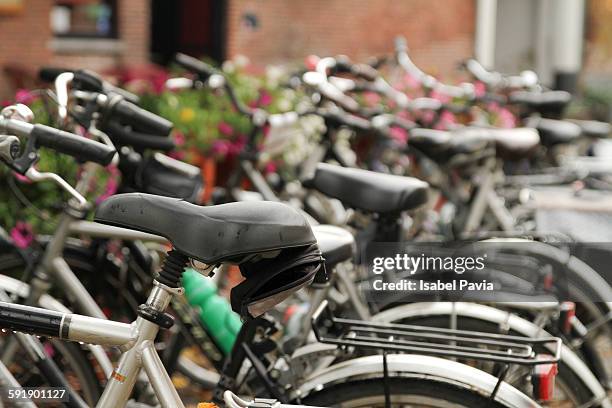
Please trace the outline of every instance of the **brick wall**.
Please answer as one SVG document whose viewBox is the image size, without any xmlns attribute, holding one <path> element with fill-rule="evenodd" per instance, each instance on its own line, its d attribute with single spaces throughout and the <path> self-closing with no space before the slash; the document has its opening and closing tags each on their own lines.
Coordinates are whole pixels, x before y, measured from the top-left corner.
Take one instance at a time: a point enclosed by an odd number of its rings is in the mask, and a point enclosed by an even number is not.
<svg viewBox="0 0 612 408">
<path fill-rule="evenodd" d="M 46 64 L 74 68 L 86 68 L 102 71 L 120 66 L 139 65 L 147 63 L 149 56 L 149 41 L 150 11 L 149 0 L 119 0 L 118 19 L 119 42 L 106 43 L 102 49 L 96 49 L 83 42 L 83 46 L 68 50 L 53 38 L 49 22 L 53 0 L 24 0 L 24 11 L 16 16 L 0 16 L 0 31 L 1 35 L 0 48 L 0 100 L 10 99 L 14 91 L 14 82 L 5 71 L 6 66 L 14 66 L 22 73 L 17 77 L 25 79 L 24 86 L 32 86 L 30 79 L 34 77 L 39 67 Z"/>
<path fill-rule="evenodd" d="M 309 54 L 325 55 L 346 54 L 358 60 L 363 60 L 370 56 L 387 54 L 392 51 L 394 37 L 400 33 L 408 39 L 410 54 L 418 65 L 434 74 L 453 72 L 457 61 L 473 55 L 473 39 L 475 19 L 475 0 L 317 0 L 301 1 L 279 0 L 228 0 L 227 41 L 227 57 L 243 54 L 259 65 L 298 60 Z M 244 16 L 255 16 L 258 23 L 256 28 L 249 27 Z"/>
<path fill-rule="evenodd" d="M 301 60 L 308 54 L 328 55 L 347 54 L 357 60 L 363 60 L 370 56 L 387 54 L 392 51 L 394 37 L 400 33 L 408 39 L 412 57 L 419 66 L 431 73 L 444 75 L 453 71 L 456 61 L 472 55 L 475 8 L 475 0 L 312 0 L 304 1 L 282 0 L 228 0 L 226 51 L 228 58 L 242 53 L 259 65 Z M 82 67 L 102 71 L 120 66 L 139 65 L 147 62 L 149 54 L 150 0 L 119 0 L 119 28 L 120 42 L 109 49 L 97 50 L 86 45 L 76 50 L 57 46 L 49 26 L 49 14 L 54 0 L 24 0 L 24 11 L 17 16 L 0 16 L 0 99 L 7 99 L 15 90 L 4 69 L 8 65 L 15 65 L 26 74 L 19 77 L 32 78 L 40 65 L 51 64 L 72 67 Z M 250 28 L 245 22 L 245 16 L 255 17 L 258 27 Z"/>
<path fill-rule="evenodd" d="M 42 65 L 51 58 L 51 51 L 46 47 L 51 34 L 49 23 L 49 17 L 52 1 L 48 0 L 24 0 L 24 11 L 14 16 L 0 16 L 0 31 L 1 35 L 0 42 L 0 100 L 10 97 L 10 86 L 7 76 L 3 71 L 6 66 L 13 66 L 18 70 L 32 71 L 32 67 Z"/>
</svg>

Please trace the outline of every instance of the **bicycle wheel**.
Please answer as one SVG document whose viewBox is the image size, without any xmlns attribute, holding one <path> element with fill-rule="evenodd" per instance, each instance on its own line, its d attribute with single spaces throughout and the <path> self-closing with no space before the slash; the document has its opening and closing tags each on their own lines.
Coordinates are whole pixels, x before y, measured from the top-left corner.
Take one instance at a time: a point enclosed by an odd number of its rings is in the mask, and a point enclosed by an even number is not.
<svg viewBox="0 0 612 408">
<path fill-rule="evenodd" d="M 70 343 L 52 339 L 41 339 L 46 353 L 55 363 L 64 375 L 70 385 L 84 400 L 89 406 L 94 406 L 101 394 L 106 377 L 102 369 L 85 347 L 75 343 Z M 17 350 L 7 366 L 18 382 L 23 386 L 31 387 L 50 386 L 48 382 L 28 357 L 27 352 L 17 345 Z M 6 252 L 1 255 L 0 274 L 13 275 L 24 270 L 26 266 L 25 260 L 16 252 Z M 0 336 L 0 350 L 4 350 L 3 346 L 10 335 Z"/>
<path fill-rule="evenodd" d="M 53 340 L 48 340 L 43 342 L 45 353 L 52 359 L 63 374 L 71 388 L 81 396 L 88 406 L 94 406 L 102 392 L 101 380 L 104 376 L 101 370 L 97 370 L 93 367 L 93 363 L 88 359 L 86 351 L 82 350 L 77 344 Z M 19 349 L 12 362 L 7 367 L 21 386 L 26 387 L 52 386 L 26 355 L 24 350 Z"/>
<path fill-rule="evenodd" d="M 388 378 L 386 385 L 388 389 L 391 406 L 395 408 L 403 407 L 420 408 L 472 408 L 477 407 L 498 408 L 512 406 L 493 401 L 487 396 L 479 394 L 472 390 L 450 383 L 428 379 Z M 302 403 L 312 405 L 339 408 L 385 408 L 385 382 L 380 377 L 362 380 L 352 381 L 330 387 L 310 394 Z"/>
</svg>

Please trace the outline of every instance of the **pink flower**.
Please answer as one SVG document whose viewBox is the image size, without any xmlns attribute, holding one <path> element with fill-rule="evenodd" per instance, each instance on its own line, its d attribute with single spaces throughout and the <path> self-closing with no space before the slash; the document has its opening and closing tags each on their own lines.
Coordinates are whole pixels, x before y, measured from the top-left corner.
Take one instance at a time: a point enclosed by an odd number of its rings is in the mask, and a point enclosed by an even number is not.
<svg viewBox="0 0 612 408">
<path fill-rule="evenodd" d="M 264 173 L 267 174 L 275 173 L 277 170 L 277 166 L 275 162 L 271 161 L 266 164 L 264 169 Z"/>
<path fill-rule="evenodd" d="M 516 127 L 516 119 L 514 115 L 508 109 L 502 108 L 499 113 L 499 126 L 505 128 L 512 128 Z"/>
<path fill-rule="evenodd" d="M 240 153 L 243 149 L 246 143 L 246 137 L 242 136 L 240 137 L 239 137 L 235 140 L 230 142 L 229 144 L 228 153 L 231 154 L 236 154 Z"/>
<path fill-rule="evenodd" d="M 118 169 L 114 166 L 108 166 L 107 171 L 109 172 L 110 176 L 106 184 L 104 193 L 96 199 L 96 204 L 100 204 L 100 203 L 116 193 L 118 189 L 118 185 L 117 178 L 119 175 Z"/>
<path fill-rule="evenodd" d="M 51 342 L 45 342 L 43 347 L 45 352 L 48 357 L 54 357 L 55 353 L 55 350 Z"/>
<path fill-rule="evenodd" d="M 35 100 L 36 100 L 36 96 L 34 95 L 29 91 L 25 89 L 18 89 L 15 95 L 15 101 L 18 103 L 26 104 L 27 105 L 31 103 Z"/>
<path fill-rule="evenodd" d="M 232 126 L 229 124 L 225 122 L 220 122 L 218 125 L 218 129 L 220 133 L 226 136 L 230 136 L 232 135 L 234 130 Z"/>
<path fill-rule="evenodd" d="M 176 131 L 173 136 L 174 142 L 177 146 L 183 146 L 185 143 L 186 139 L 184 134 L 180 132 Z"/>
<path fill-rule="evenodd" d="M 499 104 L 495 102 L 492 102 L 488 104 L 487 108 L 489 112 L 498 113 L 501 111 L 501 108 Z"/>
<path fill-rule="evenodd" d="M 440 115 L 438 122 L 435 127 L 438 130 L 443 130 L 448 129 L 457 123 L 455 115 L 451 112 L 447 111 L 443 111 Z"/>
<path fill-rule="evenodd" d="M 213 154 L 223 156 L 223 157 L 227 155 L 230 149 L 230 143 L 228 140 L 224 140 L 220 139 L 221 140 L 216 140 L 212 143 L 211 147 L 211 151 Z"/>
<path fill-rule="evenodd" d="M 258 105 L 262 107 L 269 106 L 272 102 L 272 97 L 270 93 L 264 90 L 263 89 L 260 93 L 258 101 Z"/>
<path fill-rule="evenodd" d="M 310 55 L 306 57 L 305 62 L 306 69 L 310 70 L 311 71 L 315 70 L 317 65 L 320 60 L 319 56 L 314 55 Z"/>
<path fill-rule="evenodd" d="M 425 110 L 427 111 L 422 111 L 420 114 L 421 119 L 427 124 L 429 124 L 434 121 L 435 116 L 435 112 L 434 112 L 430 110 Z"/>
<path fill-rule="evenodd" d="M 407 74 L 403 77 L 403 81 L 405 86 L 410 89 L 415 89 L 419 87 L 421 85 L 419 80 L 413 76 L 409 74 Z"/>
<path fill-rule="evenodd" d="M 181 151 L 177 151 L 175 150 L 168 153 L 169 158 L 170 157 L 177 160 L 181 160 L 181 161 L 185 159 L 185 152 Z"/>
<path fill-rule="evenodd" d="M 364 93 L 364 99 L 367 105 L 371 107 L 374 106 L 380 102 L 381 98 L 377 93 L 371 92 L 368 92 Z"/>
<path fill-rule="evenodd" d="M 153 88 L 154 93 L 158 95 L 162 93 L 166 88 L 166 81 L 168 80 L 169 76 L 166 72 L 161 72 L 158 74 L 153 76 L 152 80 L 151 80 Z"/>
<path fill-rule="evenodd" d="M 485 95 L 486 91 L 486 85 L 482 82 L 478 81 L 474 83 L 474 88 L 476 97 L 481 97 Z"/>
<path fill-rule="evenodd" d="M 11 230 L 10 235 L 13 241 L 18 248 L 23 249 L 28 248 L 34 239 L 33 231 L 31 226 L 27 223 L 19 221 L 17 222 L 15 227 Z"/>
<path fill-rule="evenodd" d="M 430 97 L 435 99 L 443 103 L 447 103 L 450 102 L 451 98 L 447 95 L 442 94 L 434 90 L 432 90 L 430 96 Z"/>
<path fill-rule="evenodd" d="M 406 144 L 406 143 L 408 139 L 408 133 L 405 129 L 397 127 L 391 127 L 390 130 L 390 134 L 393 139 L 402 145 Z"/>
</svg>

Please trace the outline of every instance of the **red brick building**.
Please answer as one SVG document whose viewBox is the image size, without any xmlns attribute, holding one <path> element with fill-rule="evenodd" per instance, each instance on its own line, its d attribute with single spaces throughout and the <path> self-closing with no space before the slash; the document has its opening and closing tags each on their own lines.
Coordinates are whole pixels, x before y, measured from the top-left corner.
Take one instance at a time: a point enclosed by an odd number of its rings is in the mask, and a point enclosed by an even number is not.
<svg viewBox="0 0 612 408">
<path fill-rule="evenodd" d="M 36 71 L 40 66 L 49 64 L 74 68 L 81 67 L 104 71 L 115 68 L 141 66 L 152 62 L 166 64 L 178 50 L 197 56 L 205 55 L 221 61 L 239 54 L 246 55 L 256 65 L 299 61 L 309 54 L 327 55 L 346 54 L 358 60 L 389 53 L 392 49 L 394 37 L 400 34 L 407 38 L 412 57 L 418 65 L 433 74 L 447 75 L 455 70 L 456 62 L 474 55 L 476 44 L 479 11 L 483 11 L 483 4 L 496 4 L 497 14 L 483 21 L 494 21 L 492 41 L 493 53 L 488 52 L 496 68 L 504 69 L 500 56 L 514 63 L 505 68 L 510 70 L 534 67 L 540 71 L 532 44 L 539 44 L 534 33 L 542 25 L 537 22 L 552 20 L 546 16 L 531 17 L 546 8 L 532 5 L 552 3 L 545 0 L 277 0 L 0 0 L 0 99 L 9 98 L 16 87 L 30 87 Z M 612 0 L 587 0 L 588 10 L 599 10 L 588 18 L 587 39 L 610 38 L 600 34 L 610 22 L 601 20 L 601 10 L 612 10 Z M 595 70 L 603 65 L 590 58 L 587 68 Z M 609 54 L 609 44 L 596 55 L 605 60 Z M 585 48 L 590 52 L 600 46 L 596 43 Z M 521 28 L 525 21 L 532 21 L 531 27 Z M 545 51 L 551 48 L 543 42 L 540 47 Z M 517 48 L 520 38 L 524 44 L 523 49 Z M 551 60 L 540 52 L 543 62 Z M 513 6 L 525 2 L 524 9 Z M 563 0 L 567 2 L 581 2 L 586 0 Z"/>
<path fill-rule="evenodd" d="M 18 10 L 4 14 L 0 6 L 0 98 L 9 98 L 16 86 L 32 87 L 31 79 L 35 77 L 38 68 L 43 65 L 53 65 L 67 67 L 87 67 L 98 70 L 103 70 L 121 65 L 132 64 L 144 64 L 149 61 L 150 21 L 150 11 L 149 0 L 124 0 L 116 2 L 116 39 L 112 36 L 96 38 L 88 32 L 78 35 L 55 35 L 50 24 L 52 9 L 59 4 L 78 3 L 87 3 L 81 0 L 71 1 L 37 0 L 22 0 Z"/>
<path fill-rule="evenodd" d="M 229 4 L 227 19 L 228 34 L 227 49 L 229 55 L 244 54 L 256 62 L 280 62 L 302 58 L 307 54 L 331 55 L 342 53 L 360 60 L 373 56 L 387 54 L 393 49 L 393 38 L 400 34 L 406 37 L 416 62 L 429 69 L 444 71 L 452 70 L 458 60 L 472 55 L 473 50 L 475 2 L 471 0 L 320 0 L 298 1 L 276 0 L 232 0 Z"/>
<path fill-rule="evenodd" d="M 329 55 L 344 53 L 358 59 L 388 53 L 392 48 L 392 39 L 400 33 L 407 37 L 417 62 L 435 71 L 452 71 L 454 62 L 473 54 L 474 0 L 316 0 L 302 1 L 278 0 L 105 0 L 12 0 L 19 5 L 19 10 L 5 13 L 0 5 L 0 96 L 7 99 L 17 86 L 29 86 L 37 68 L 46 64 L 70 67 L 86 67 L 101 71 L 120 66 L 134 66 L 146 64 L 151 60 L 166 62 L 174 52 L 181 50 L 196 55 L 207 54 L 219 60 L 239 54 L 246 55 L 257 65 L 298 60 L 309 54 Z M 100 3 L 112 10 L 113 16 L 107 23 L 113 27 L 102 35 L 78 19 L 82 8 Z"/>
</svg>

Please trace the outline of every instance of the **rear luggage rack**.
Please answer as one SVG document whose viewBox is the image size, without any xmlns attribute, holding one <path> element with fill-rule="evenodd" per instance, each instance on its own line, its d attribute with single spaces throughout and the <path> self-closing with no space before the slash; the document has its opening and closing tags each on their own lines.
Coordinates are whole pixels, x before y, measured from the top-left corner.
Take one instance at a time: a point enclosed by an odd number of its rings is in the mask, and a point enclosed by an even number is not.
<svg viewBox="0 0 612 408">
<path fill-rule="evenodd" d="M 500 363 L 532 366 L 559 362 L 562 343 L 561 339 L 557 337 L 534 338 L 422 326 L 386 323 L 376 323 L 335 317 L 328 306 L 328 301 L 323 301 L 312 316 L 312 324 L 317 340 L 323 343 L 349 347 L 372 348 L 392 352 L 405 352 L 419 354 L 489 361 Z M 540 354 L 544 352 L 551 354 Z"/>
</svg>

